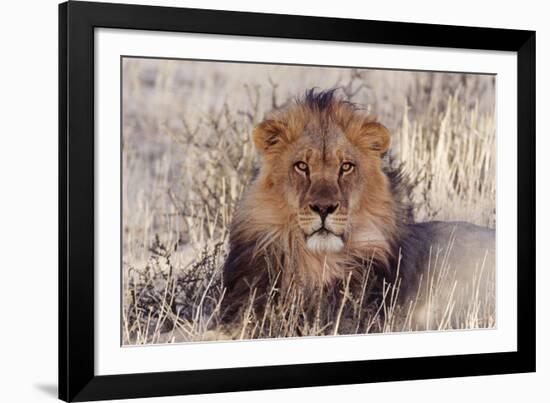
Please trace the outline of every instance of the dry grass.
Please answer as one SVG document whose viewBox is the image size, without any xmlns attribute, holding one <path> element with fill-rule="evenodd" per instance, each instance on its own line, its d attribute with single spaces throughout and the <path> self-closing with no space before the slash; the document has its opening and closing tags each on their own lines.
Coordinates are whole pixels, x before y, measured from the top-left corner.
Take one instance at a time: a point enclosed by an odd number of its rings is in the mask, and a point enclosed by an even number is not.
<svg viewBox="0 0 550 403">
<path fill-rule="evenodd" d="M 374 113 L 393 133 L 392 153 L 397 163 L 402 163 L 414 186 L 412 196 L 417 220 L 463 220 L 490 227 L 495 226 L 495 145 L 494 78 L 489 76 L 436 73 L 256 65 L 222 64 L 181 61 L 125 59 L 123 69 L 123 344 L 137 344 L 207 340 L 226 337 L 230 332 L 219 324 L 219 311 L 224 292 L 221 269 L 227 250 L 228 227 L 234 209 L 256 168 L 258 161 L 250 139 L 251 129 L 269 109 L 282 106 L 309 87 L 329 88 L 338 86 L 345 97 Z M 467 284 L 457 284 L 455 270 L 446 263 L 449 246 L 434 251 L 424 283 L 430 291 L 402 305 L 398 304 L 399 284 L 384 284 L 375 303 L 368 296 L 375 292 L 366 272 L 362 290 L 352 293 L 345 281 L 334 295 L 305 296 L 296 291 L 274 298 L 278 291 L 274 289 L 264 314 L 260 318 L 246 308 L 240 325 L 230 330 L 232 338 L 256 338 L 489 327 L 495 324 L 495 309 L 491 291 L 483 289 L 479 279 L 484 268 Z M 420 299 L 428 301 L 423 325 L 413 324 L 411 317 Z M 436 306 L 429 302 L 443 300 L 447 302 Z"/>
</svg>

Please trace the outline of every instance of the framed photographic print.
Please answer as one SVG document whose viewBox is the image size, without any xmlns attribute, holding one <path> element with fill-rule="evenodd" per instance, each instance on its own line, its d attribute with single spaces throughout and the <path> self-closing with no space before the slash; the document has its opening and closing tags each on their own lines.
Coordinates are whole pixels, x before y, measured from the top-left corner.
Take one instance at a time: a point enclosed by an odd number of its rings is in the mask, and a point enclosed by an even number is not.
<svg viewBox="0 0 550 403">
<path fill-rule="evenodd" d="M 60 240 L 59 245 L 59 398 L 78 401 L 526 372 L 535 371 L 535 32 L 527 31 L 83 2 L 59 5 Z"/>
</svg>

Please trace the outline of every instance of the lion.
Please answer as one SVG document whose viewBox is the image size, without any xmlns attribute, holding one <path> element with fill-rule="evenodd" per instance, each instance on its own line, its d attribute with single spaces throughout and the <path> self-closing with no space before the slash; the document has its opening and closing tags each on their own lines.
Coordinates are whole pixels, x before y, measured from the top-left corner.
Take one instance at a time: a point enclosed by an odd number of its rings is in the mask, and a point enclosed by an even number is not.
<svg viewBox="0 0 550 403">
<path fill-rule="evenodd" d="M 334 90 L 322 91 L 308 90 L 303 97 L 284 109 L 271 112 L 253 129 L 253 141 L 261 159 L 259 171 L 236 209 L 230 229 L 229 250 L 223 269 L 223 280 L 227 291 L 222 303 L 224 323 L 230 323 L 242 315 L 243 308 L 252 302 L 255 311 L 261 312 L 274 288 L 282 296 L 291 289 L 298 289 L 306 296 L 322 288 L 328 296 L 347 280 L 352 287 L 359 287 L 367 269 L 379 285 L 369 290 L 374 295 L 380 295 L 384 283 L 399 284 L 400 301 L 405 307 L 407 298 L 414 298 L 415 323 L 426 323 L 427 304 L 440 304 L 440 309 L 445 309 L 449 299 L 457 294 L 454 287 L 444 285 L 437 294 L 441 301 L 433 302 L 434 272 L 453 270 L 452 281 L 475 282 L 489 282 L 489 275 L 477 274 L 494 272 L 495 256 L 495 231 L 464 222 L 413 222 L 411 203 L 406 201 L 408 188 L 402 174 L 385 161 L 391 142 L 389 130 L 375 119 L 365 114 L 354 104 L 337 97 Z M 418 295 L 425 295 L 424 301 L 418 301 Z"/>
</svg>

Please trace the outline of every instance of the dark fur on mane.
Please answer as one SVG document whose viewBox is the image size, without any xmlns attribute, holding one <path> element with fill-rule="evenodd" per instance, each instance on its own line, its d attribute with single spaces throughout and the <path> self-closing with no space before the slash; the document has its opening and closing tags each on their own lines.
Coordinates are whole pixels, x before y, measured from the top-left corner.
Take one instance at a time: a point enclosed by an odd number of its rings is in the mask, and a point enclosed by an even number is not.
<svg viewBox="0 0 550 403">
<path fill-rule="evenodd" d="M 341 98 L 336 97 L 336 93 L 340 88 L 334 88 L 318 92 L 316 88 L 312 88 L 307 90 L 302 98 L 296 99 L 296 104 L 305 106 L 312 110 L 315 110 L 319 112 L 323 112 L 331 109 L 335 105 L 345 105 L 353 109 L 357 109 L 354 104 Z"/>
<path fill-rule="evenodd" d="M 386 161 L 386 166 L 383 167 L 383 171 L 389 181 L 391 192 L 394 197 L 394 200 L 396 204 L 397 220 L 399 224 L 404 225 L 413 223 L 415 219 L 412 200 L 410 199 L 410 195 L 414 187 L 408 177 L 403 170 L 403 164 L 397 165 L 391 156 L 385 156 Z"/>
<path fill-rule="evenodd" d="M 410 197 L 412 191 L 414 187 L 403 170 L 402 164 L 397 165 L 390 156 L 385 156 L 386 164 L 383 168 L 384 173 L 388 179 L 395 206 L 396 219 L 398 227 L 397 238 L 392 240 L 392 245 L 393 253 L 389 263 L 390 281 L 396 281 L 397 269 L 399 265 L 399 276 L 402 280 L 402 285 L 400 291 L 403 297 L 410 292 L 416 276 L 416 267 L 408 262 L 416 262 L 420 256 L 424 242 L 423 236 L 412 230 L 412 225 L 415 221 L 414 212 L 414 205 Z M 405 258 L 400 261 L 400 255 Z"/>
</svg>

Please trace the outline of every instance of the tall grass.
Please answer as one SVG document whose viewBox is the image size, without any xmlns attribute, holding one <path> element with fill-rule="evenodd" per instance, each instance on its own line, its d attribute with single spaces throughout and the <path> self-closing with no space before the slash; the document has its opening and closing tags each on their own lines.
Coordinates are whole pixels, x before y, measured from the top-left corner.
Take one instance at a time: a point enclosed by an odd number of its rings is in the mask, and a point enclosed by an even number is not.
<svg viewBox="0 0 550 403">
<path fill-rule="evenodd" d="M 445 258 L 452 243 L 434 251 L 417 296 L 407 303 L 399 303 L 399 284 L 383 284 L 376 299 L 369 298 L 375 286 L 367 272 L 360 290 L 351 290 L 346 281 L 331 295 L 304 296 L 298 289 L 281 296 L 273 289 L 264 312 L 259 316 L 251 309 L 244 309 L 241 323 L 229 329 L 220 323 L 220 309 L 224 293 L 221 269 L 227 250 L 228 228 L 234 209 L 259 164 L 250 139 L 251 129 L 269 109 L 283 106 L 309 87 L 330 88 L 338 86 L 343 96 L 375 114 L 393 133 L 392 155 L 411 179 L 415 215 L 418 220 L 463 220 L 490 227 L 495 226 L 495 145 L 494 78 L 489 76 L 437 73 L 212 63 L 184 61 L 125 59 L 123 67 L 123 213 L 123 344 L 141 344 L 236 338 L 259 338 L 487 327 L 495 326 L 494 295 L 478 281 L 485 267 L 480 267 L 469 283 L 457 283 L 455 268 L 448 265 Z M 412 321 L 417 314 L 422 300 L 424 322 Z"/>
</svg>

